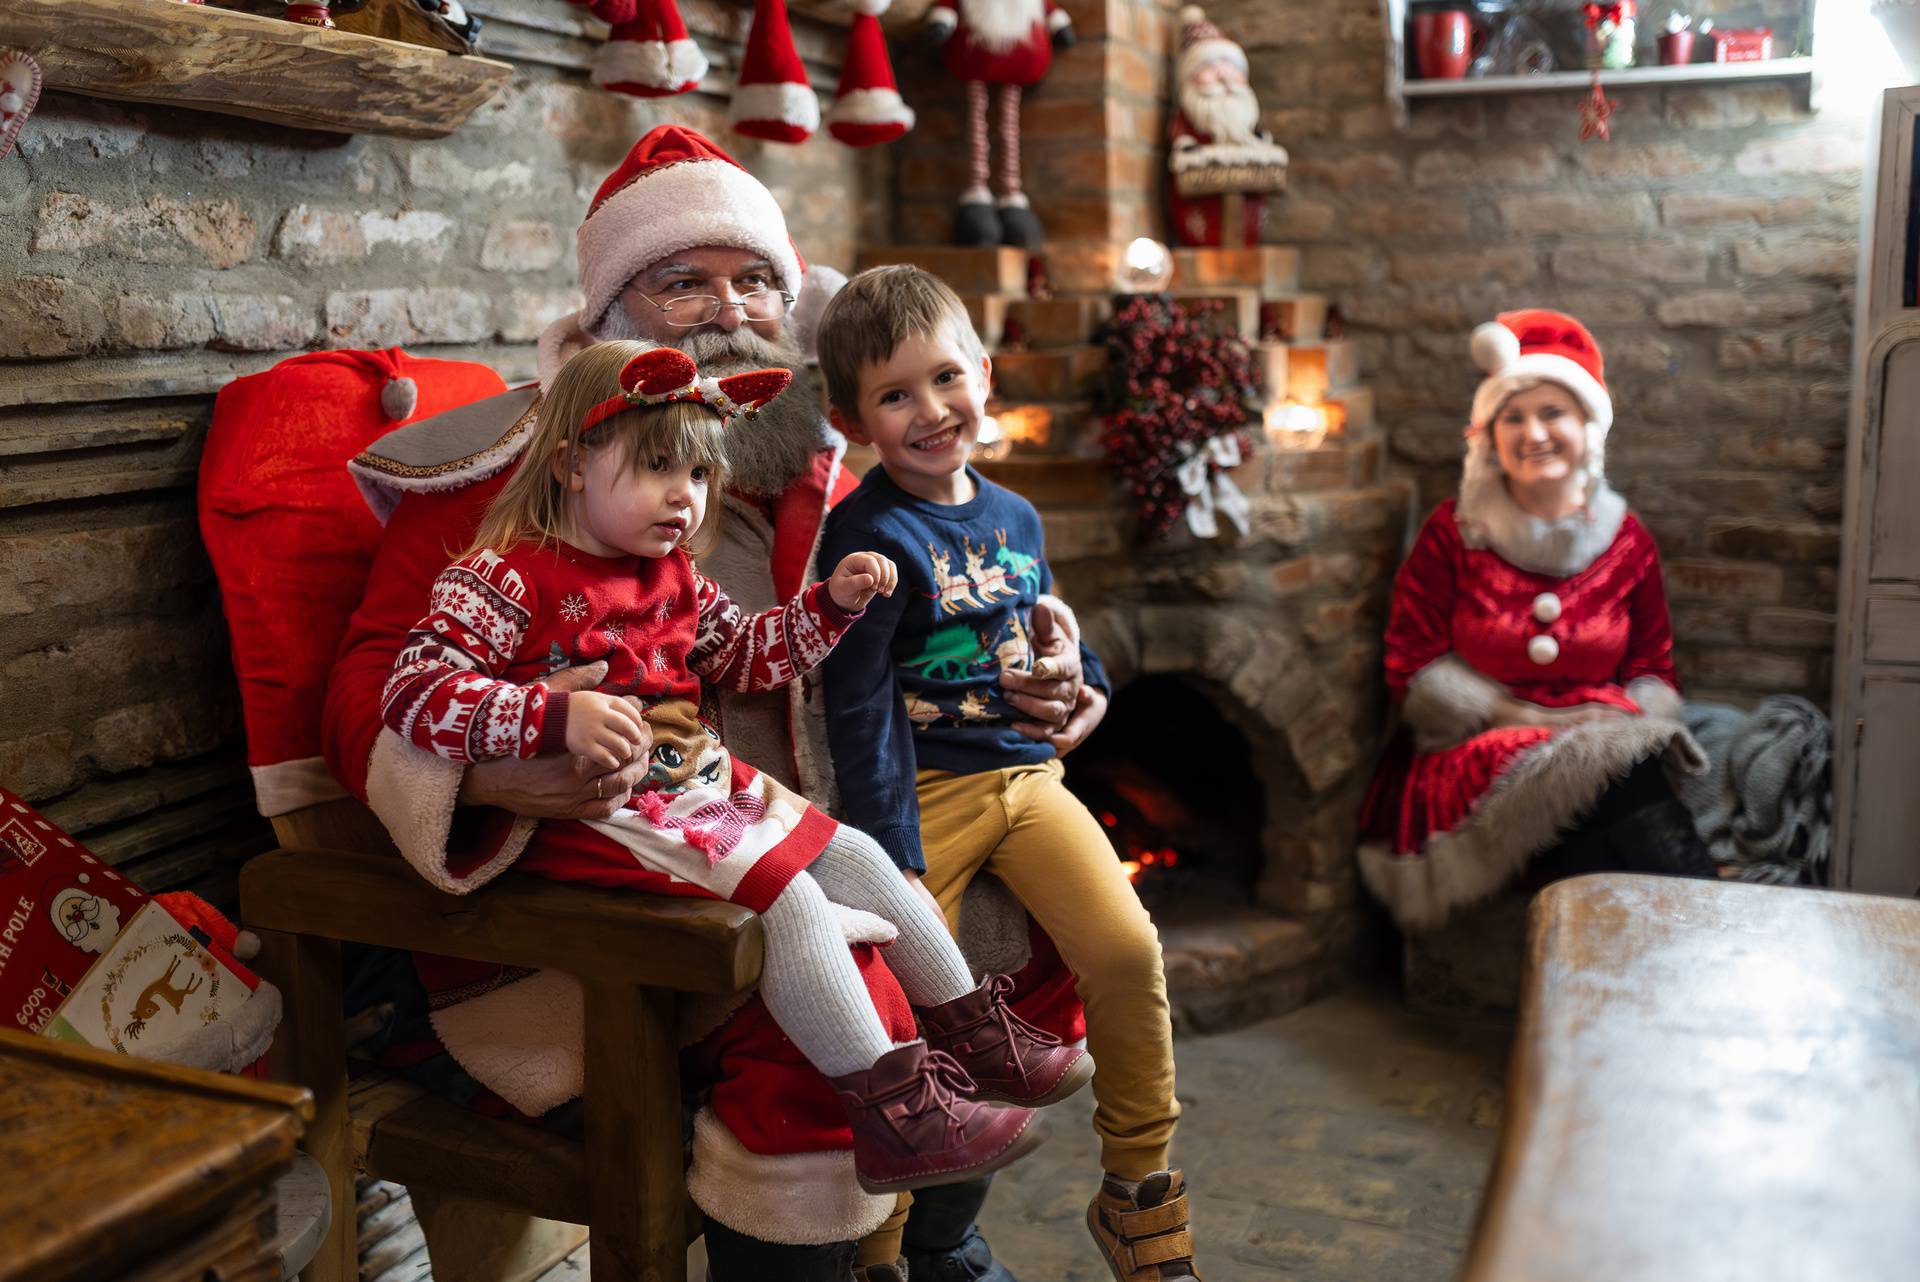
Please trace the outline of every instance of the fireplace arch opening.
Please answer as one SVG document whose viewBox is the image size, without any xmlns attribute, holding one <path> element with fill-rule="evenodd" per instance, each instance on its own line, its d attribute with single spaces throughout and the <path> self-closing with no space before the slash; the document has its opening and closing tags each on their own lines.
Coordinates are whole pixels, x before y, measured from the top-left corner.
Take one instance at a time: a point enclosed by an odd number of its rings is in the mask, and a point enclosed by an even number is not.
<svg viewBox="0 0 1920 1282">
<path fill-rule="evenodd" d="M 1251 903 L 1262 871 L 1269 788 L 1258 775 L 1254 748 L 1245 732 L 1223 715 L 1213 697 L 1190 678 L 1175 674 L 1148 674 L 1119 690 L 1097 732 L 1065 759 L 1067 785 L 1097 817 L 1149 908 L 1199 900 Z"/>
</svg>

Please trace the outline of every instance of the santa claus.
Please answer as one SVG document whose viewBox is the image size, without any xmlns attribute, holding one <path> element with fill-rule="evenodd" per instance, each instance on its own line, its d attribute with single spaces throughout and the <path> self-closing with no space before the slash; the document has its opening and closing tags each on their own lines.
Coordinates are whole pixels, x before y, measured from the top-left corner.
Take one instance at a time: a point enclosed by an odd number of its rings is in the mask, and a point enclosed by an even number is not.
<svg viewBox="0 0 1920 1282">
<path fill-rule="evenodd" d="M 837 274 L 806 270 L 771 192 L 716 145 L 693 131 L 665 125 L 644 136 L 597 192 L 576 237 L 584 307 L 554 323 L 540 340 L 540 382 L 408 425 L 378 440 L 350 468 L 387 531 L 326 695 L 326 757 L 335 775 L 369 802 L 416 870 L 442 889 L 464 894 L 511 867 L 541 817 L 602 818 L 625 803 L 648 769 L 647 754 L 610 773 L 564 758 L 506 759 L 464 768 L 412 750 L 382 725 L 378 700 L 393 658 L 449 548 L 470 544 L 477 521 L 532 439 L 544 386 L 579 346 L 620 337 L 677 346 L 715 372 L 774 366 L 793 370 L 797 387 L 728 439 L 732 479 L 718 541 L 700 565 L 745 610 L 758 611 L 793 596 L 810 579 L 824 512 L 853 486 L 807 370 L 810 328 Z M 846 1282 L 855 1240 L 889 1223 L 893 1234 L 871 1257 L 892 1263 L 901 1239 L 895 1198 L 866 1195 L 853 1180 L 843 1109 L 755 1001 L 706 1033 L 687 1058 L 713 1086 L 694 1127 L 689 1192 L 708 1218 L 708 1253 L 717 1282 L 770 1278 Z M 452 1058 L 447 1070 L 493 1091 L 524 1114 L 546 1115 L 580 1089 L 579 987 L 562 976 L 476 976 L 465 962 L 420 972 L 447 1003 L 433 1007 L 431 1030 Z M 772 777 L 830 807 L 832 776 L 817 699 L 799 684 L 772 695 L 717 694 L 724 739 Z M 1012 699 L 1041 723 L 1083 737 L 1105 704 L 1079 682 L 1077 637 L 1063 606 L 1048 616 L 1046 650 L 1063 658 L 1063 681 L 1016 680 Z M 964 1233 L 986 1192 L 983 1181 L 921 1194 L 956 1251 L 978 1240 Z M 869 945 L 861 964 L 883 1016 L 898 1012 L 898 988 Z M 592 664 L 556 677 L 586 689 L 600 677 Z M 537 1011 L 550 1036 L 521 1032 Z M 1071 1002 L 1071 975 L 1047 991 Z M 854 930 L 855 951 L 876 941 Z"/>
<path fill-rule="evenodd" d="M 1020 155 L 1020 106 L 1023 89 L 1039 84 L 1050 68 L 1054 49 L 1070 48 L 1075 39 L 1068 14 L 1052 0 L 939 0 L 927 14 L 929 37 L 944 45 L 946 68 L 966 85 L 968 100 L 969 179 L 955 213 L 954 240 L 957 245 L 979 246 L 1005 244 L 1038 251 L 1044 241 L 1044 231 L 1023 191 Z M 1000 145 L 1000 194 L 996 200 L 990 187 L 989 85 L 1000 87 L 993 132 Z"/>
<path fill-rule="evenodd" d="M 1248 81 L 1249 62 L 1242 47 L 1225 37 L 1196 5 L 1181 10 L 1182 42 L 1175 68 L 1179 104 L 1171 120 L 1169 165 L 1173 178 L 1169 217 L 1178 242 L 1187 246 L 1238 247 L 1258 245 L 1268 192 L 1284 190 L 1289 154 L 1260 127 L 1260 108 Z"/>
</svg>

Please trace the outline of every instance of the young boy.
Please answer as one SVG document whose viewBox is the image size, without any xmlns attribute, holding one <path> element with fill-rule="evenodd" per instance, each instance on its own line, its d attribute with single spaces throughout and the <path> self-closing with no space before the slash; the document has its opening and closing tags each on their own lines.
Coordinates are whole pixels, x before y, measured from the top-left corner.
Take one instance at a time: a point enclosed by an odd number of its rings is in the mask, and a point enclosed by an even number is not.
<svg viewBox="0 0 1920 1282">
<path fill-rule="evenodd" d="M 1030 667 L 1029 633 L 1034 602 L 1051 587 L 1039 516 L 1030 503 L 967 466 L 983 417 L 992 368 L 957 296 L 939 280 L 910 265 L 871 269 L 853 278 L 824 311 L 818 348 L 836 428 L 879 454 L 880 463 L 828 517 L 819 556 L 829 566 L 848 549 L 878 551 L 900 567 L 896 592 L 877 601 L 824 667 L 829 739 L 846 819 L 875 838 L 906 875 L 930 891 L 953 927 L 967 883 L 982 870 L 997 874 L 1051 937 L 1076 977 L 1085 1012 L 1105 1177 L 1089 1211 L 1089 1227 L 1120 1282 L 1196 1280 L 1182 1174 L 1168 1169 L 1168 1148 L 1177 1117 L 1170 1020 L 1157 933 L 1098 822 L 1066 788 L 1055 748 L 1014 728 L 1024 717 L 1002 696 L 1000 672 Z M 1096 658 L 1082 650 L 1088 681 L 1105 686 Z"/>
</svg>

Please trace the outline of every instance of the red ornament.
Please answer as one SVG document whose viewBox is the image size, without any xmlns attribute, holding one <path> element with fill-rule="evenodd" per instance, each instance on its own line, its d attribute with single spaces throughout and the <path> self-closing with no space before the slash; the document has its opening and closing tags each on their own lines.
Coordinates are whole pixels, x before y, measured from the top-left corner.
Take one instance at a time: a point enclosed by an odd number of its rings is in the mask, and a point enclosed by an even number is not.
<svg viewBox="0 0 1920 1282">
<path fill-rule="evenodd" d="M 1597 135 L 1602 141 L 1610 141 L 1610 118 L 1617 106 L 1617 102 L 1606 97 L 1601 87 L 1598 71 L 1593 74 L 1591 94 L 1582 107 L 1582 117 L 1581 142 L 1589 141 Z"/>
</svg>

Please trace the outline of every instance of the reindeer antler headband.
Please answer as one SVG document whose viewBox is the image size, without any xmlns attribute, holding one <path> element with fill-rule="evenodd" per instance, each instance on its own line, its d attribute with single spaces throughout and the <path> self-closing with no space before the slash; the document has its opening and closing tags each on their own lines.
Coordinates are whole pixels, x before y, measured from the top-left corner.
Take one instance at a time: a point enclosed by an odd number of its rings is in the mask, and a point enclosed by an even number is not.
<svg viewBox="0 0 1920 1282">
<path fill-rule="evenodd" d="M 619 380 L 623 393 L 593 406 L 584 419 L 582 432 L 625 410 L 680 401 L 698 403 L 713 409 L 729 426 L 735 417 L 754 418 L 760 408 L 780 394 L 792 381 L 791 371 L 781 369 L 754 370 L 715 379 L 700 376 L 693 359 L 675 348 L 652 348 L 632 358 L 622 369 Z"/>
</svg>

